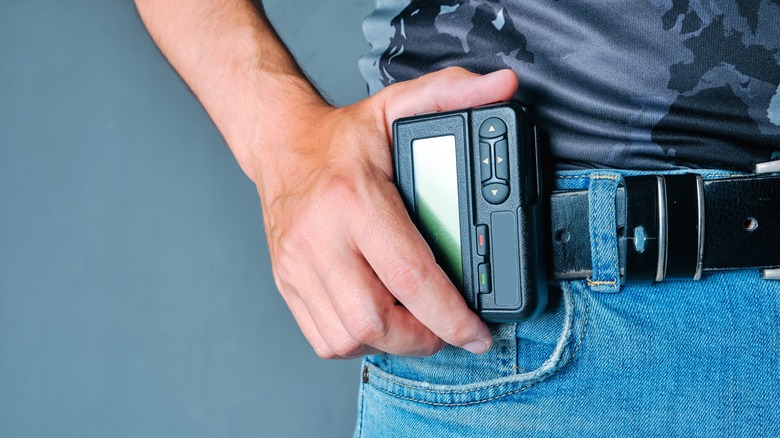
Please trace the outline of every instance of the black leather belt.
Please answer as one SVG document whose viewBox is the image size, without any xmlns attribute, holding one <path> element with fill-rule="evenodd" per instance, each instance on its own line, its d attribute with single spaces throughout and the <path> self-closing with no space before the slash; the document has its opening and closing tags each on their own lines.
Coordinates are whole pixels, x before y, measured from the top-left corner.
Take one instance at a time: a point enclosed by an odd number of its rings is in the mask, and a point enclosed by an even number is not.
<svg viewBox="0 0 780 438">
<path fill-rule="evenodd" d="M 780 161 L 756 165 L 756 174 L 705 181 L 698 174 L 627 176 L 617 191 L 615 200 L 616 230 L 621 279 L 623 283 L 644 283 L 674 279 L 699 279 L 703 272 L 734 269 L 761 268 L 765 279 L 780 279 L 780 222 Z M 588 190 L 553 193 L 550 199 L 551 223 L 551 276 L 556 279 L 589 278 L 592 272 Z"/>
</svg>

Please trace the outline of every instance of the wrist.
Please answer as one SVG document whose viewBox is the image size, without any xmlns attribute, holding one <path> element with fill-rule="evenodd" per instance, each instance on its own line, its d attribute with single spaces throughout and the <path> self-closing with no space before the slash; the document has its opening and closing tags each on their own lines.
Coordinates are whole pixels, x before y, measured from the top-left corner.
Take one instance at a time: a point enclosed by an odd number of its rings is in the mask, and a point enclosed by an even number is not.
<svg viewBox="0 0 780 438">
<path fill-rule="evenodd" d="M 254 182 L 258 182 L 259 175 L 266 162 L 277 156 L 286 154 L 285 150 L 290 149 L 308 135 L 310 131 L 336 109 L 328 104 L 303 76 L 280 73 L 256 72 L 252 78 L 235 82 L 246 84 L 249 87 L 235 92 L 236 99 L 226 100 L 225 110 L 211 115 L 245 174 Z"/>
<path fill-rule="evenodd" d="M 267 137 L 250 143 L 247 147 L 253 151 L 248 173 L 257 186 L 264 205 L 282 197 L 291 195 L 332 179 L 348 179 L 359 178 L 380 169 L 390 179 L 392 170 L 387 168 L 390 150 L 385 124 L 383 108 L 371 97 L 355 104 L 340 108 L 316 106 L 295 109 L 304 113 L 279 122 L 274 127 L 281 133 L 269 142 Z"/>
</svg>

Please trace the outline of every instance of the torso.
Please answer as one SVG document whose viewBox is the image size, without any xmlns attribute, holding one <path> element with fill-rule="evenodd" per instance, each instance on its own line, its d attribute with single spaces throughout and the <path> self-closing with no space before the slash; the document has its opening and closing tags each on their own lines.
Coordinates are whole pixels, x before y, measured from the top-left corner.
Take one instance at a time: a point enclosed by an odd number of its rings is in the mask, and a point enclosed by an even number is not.
<svg viewBox="0 0 780 438">
<path fill-rule="evenodd" d="M 364 30 L 373 50 L 360 60 L 360 67 L 372 93 L 389 84 L 455 65 L 481 74 L 507 67 L 518 73 L 521 86 L 515 99 L 529 109 L 549 139 L 550 155 L 558 168 L 607 167 L 646 169 L 665 169 L 677 167 L 700 167 L 748 170 L 756 163 L 780 157 L 780 0 L 741 2 L 718 0 L 700 2 L 693 0 L 560 1 L 482 0 L 378 0 L 377 10 L 365 19 Z"/>
</svg>

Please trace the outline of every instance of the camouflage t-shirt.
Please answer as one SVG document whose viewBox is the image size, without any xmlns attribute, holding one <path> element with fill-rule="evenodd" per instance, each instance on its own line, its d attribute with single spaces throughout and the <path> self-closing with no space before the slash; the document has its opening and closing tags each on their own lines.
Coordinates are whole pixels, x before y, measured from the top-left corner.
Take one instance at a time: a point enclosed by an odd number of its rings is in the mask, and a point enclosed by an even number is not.
<svg viewBox="0 0 780 438">
<path fill-rule="evenodd" d="M 373 49 L 358 62 L 372 93 L 394 82 L 407 80 L 450 66 L 461 66 L 473 72 L 485 73 L 509 67 L 519 74 L 520 87 L 515 99 L 529 109 L 549 139 L 550 153 L 558 168 L 605 167 L 656 169 L 680 167 L 702 167 L 750 170 L 754 163 L 780 158 L 780 0 L 743 1 L 725 0 L 605 0 L 583 1 L 559 0 L 377 0 L 377 9 L 364 20 L 364 32 Z"/>
</svg>

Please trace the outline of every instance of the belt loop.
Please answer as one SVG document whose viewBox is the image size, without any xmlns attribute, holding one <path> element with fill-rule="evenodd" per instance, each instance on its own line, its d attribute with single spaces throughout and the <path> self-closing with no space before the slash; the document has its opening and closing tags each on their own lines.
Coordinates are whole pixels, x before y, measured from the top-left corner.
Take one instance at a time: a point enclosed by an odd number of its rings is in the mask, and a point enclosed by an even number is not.
<svg viewBox="0 0 780 438">
<path fill-rule="evenodd" d="M 621 286 L 620 267 L 617 236 L 616 199 L 618 186 L 622 183 L 622 176 L 616 172 L 595 172 L 590 175 L 590 182 L 588 196 L 588 208 L 592 263 L 592 273 L 587 283 L 594 291 L 610 293 L 618 292 Z"/>
</svg>

